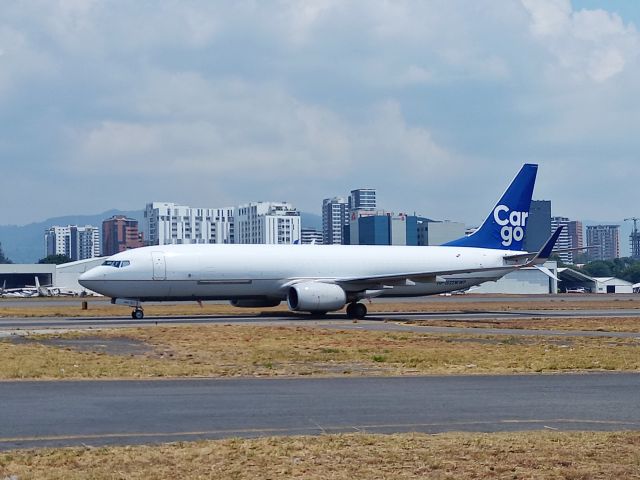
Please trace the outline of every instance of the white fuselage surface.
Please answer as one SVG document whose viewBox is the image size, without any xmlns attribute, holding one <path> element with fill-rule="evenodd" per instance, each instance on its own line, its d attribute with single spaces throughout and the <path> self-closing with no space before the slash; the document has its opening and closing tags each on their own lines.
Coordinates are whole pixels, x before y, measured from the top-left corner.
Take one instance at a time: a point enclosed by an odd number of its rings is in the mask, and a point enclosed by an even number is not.
<svg viewBox="0 0 640 480">
<path fill-rule="evenodd" d="M 171 245 L 146 247 L 127 251 L 110 257 L 111 264 L 98 266 L 82 275 L 81 282 L 85 287 L 111 297 L 143 300 L 218 300 L 259 299 L 286 300 L 288 287 L 299 282 L 312 281 L 339 284 L 348 295 L 368 296 L 363 293 L 371 290 L 373 296 L 420 296 L 463 289 L 490 280 L 496 280 L 511 270 L 506 264 L 504 256 L 517 252 L 482 248 L 423 246 L 262 245 Z M 394 275 L 405 276 L 402 280 L 375 278 Z M 453 270 L 457 273 L 440 275 Z M 435 272 L 431 279 L 428 272 Z"/>
</svg>

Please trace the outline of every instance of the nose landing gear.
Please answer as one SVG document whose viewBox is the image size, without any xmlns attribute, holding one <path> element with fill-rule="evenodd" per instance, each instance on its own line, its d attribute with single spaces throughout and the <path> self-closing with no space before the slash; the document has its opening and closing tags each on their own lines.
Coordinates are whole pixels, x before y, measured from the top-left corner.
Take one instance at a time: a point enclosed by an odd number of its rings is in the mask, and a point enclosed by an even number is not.
<svg viewBox="0 0 640 480">
<path fill-rule="evenodd" d="M 131 316 L 134 319 L 140 320 L 144 318 L 144 313 L 142 308 L 141 307 L 137 307 L 132 311 Z"/>
<path fill-rule="evenodd" d="M 364 319 L 367 313 L 367 309 L 365 305 L 357 302 L 353 302 L 347 305 L 346 312 L 347 318 L 352 319 Z"/>
</svg>

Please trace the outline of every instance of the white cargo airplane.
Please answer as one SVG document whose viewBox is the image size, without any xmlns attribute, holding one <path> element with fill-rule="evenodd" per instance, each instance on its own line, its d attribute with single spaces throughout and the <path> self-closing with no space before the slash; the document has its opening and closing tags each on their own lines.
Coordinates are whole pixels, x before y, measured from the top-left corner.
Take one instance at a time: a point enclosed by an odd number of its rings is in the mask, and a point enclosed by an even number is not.
<svg viewBox="0 0 640 480">
<path fill-rule="evenodd" d="M 140 319 L 144 317 L 141 301 L 229 300 L 236 307 L 273 307 L 286 300 L 291 311 L 324 313 L 345 308 L 348 318 L 364 318 L 368 310 L 359 300 L 380 296 L 422 296 L 464 289 L 487 281 L 496 280 L 515 269 L 541 264 L 548 258 L 560 232 L 556 231 L 538 253 L 522 252 L 522 246 L 538 165 L 525 164 L 480 228 L 473 234 L 440 246 L 384 246 L 204 244 L 151 246 L 126 251 L 110 257 L 101 265 L 82 274 L 78 282 L 87 289 L 112 297 L 112 303 L 133 306 L 132 318 Z"/>
</svg>

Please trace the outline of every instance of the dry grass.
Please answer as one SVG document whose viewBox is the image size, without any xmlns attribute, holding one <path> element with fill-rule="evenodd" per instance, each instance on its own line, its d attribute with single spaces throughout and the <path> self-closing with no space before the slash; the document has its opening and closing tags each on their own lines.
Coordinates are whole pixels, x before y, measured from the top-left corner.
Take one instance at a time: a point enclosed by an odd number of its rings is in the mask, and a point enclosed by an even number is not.
<svg viewBox="0 0 640 480">
<path fill-rule="evenodd" d="M 455 433 L 436 435 L 413 434 L 377 435 L 360 434 L 208 441 L 150 446 L 49 449 L 0 453 L 0 478 L 37 479 L 249 479 L 276 479 L 289 478 L 315 480 L 320 479 L 412 479 L 416 478 L 443 479 L 640 479 L 640 432 L 581 432 L 567 433 L 545 432 L 483 434 Z"/>
<path fill-rule="evenodd" d="M 489 328 L 512 329 L 547 330 L 588 331 L 611 332 L 640 332 L 640 316 L 636 317 L 596 317 L 552 318 L 547 317 L 512 319 L 474 320 L 418 320 L 404 322 L 413 325 L 466 328 Z"/>
<path fill-rule="evenodd" d="M 625 299 L 605 298 L 595 295 L 581 301 L 563 298 L 525 301 L 510 301 L 508 297 L 500 301 L 462 301 L 455 297 L 442 298 L 438 301 L 412 302 L 381 302 L 368 304 L 369 312 L 449 312 L 494 311 L 551 310 L 614 309 L 640 309 L 640 299 L 629 298 Z M 85 317 L 117 316 L 128 317 L 130 308 L 117 305 L 111 305 L 108 301 L 100 299 L 88 299 L 88 310 L 81 310 L 82 299 L 78 299 L 77 306 L 70 306 L 65 303 L 58 305 L 38 305 L 38 300 L 25 299 L 25 306 L 4 306 L 0 300 L 0 317 Z M 185 302 L 177 304 L 149 305 L 144 307 L 146 316 L 162 316 L 185 315 L 189 316 L 212 315 L 251 315 L 263 312 L 284 312 L 288 311 L 285 303 L 273 308 L 237 308 L 227 304 L 205 303 L 201 306 L 195 303 Z"/>
<path fill-rule="evenodd" d="M 199 376 L 399 375 L 469 373 L 509 373 L 601 370 L 640 371 L 640 347 L 634 339 L 592 338 L 562 339 L 543 337 L 444 335 L 405 332 L 347 331 L 313 328 L 204 325 L 200 326 L 166 326 L 106 331 L 98 333 L 103 339 L 126 337 L 142 341 L 154 348 L 152 352 L 136 355 L 110 355 L 98 352 L 81 352 L 68 347 L 62 348 L 37 344 L 14 344 L 9 340 L 0 341 L 0 379 L 31 378 L 131 378 Z M 81 338 L 88 334 L 72 333 L 46 338 Z"/>
</svg>

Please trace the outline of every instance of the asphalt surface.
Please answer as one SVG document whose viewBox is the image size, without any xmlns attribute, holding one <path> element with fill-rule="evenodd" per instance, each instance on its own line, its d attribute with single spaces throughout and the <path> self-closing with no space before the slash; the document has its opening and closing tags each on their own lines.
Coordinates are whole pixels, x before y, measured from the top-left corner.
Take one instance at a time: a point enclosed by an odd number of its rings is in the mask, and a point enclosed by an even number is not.
<svg viewBox="0 0 640 480">
<path fill-rule="evenodd" d="M 151 327 L 159 325 L 198 324 L 220 324 L 290 325 L 325 328 L 442 333 L 470 333 L 490 335 L 536 335 L 555 336 L 640 338 L 640 333 L 566 330 L 542 330 L 486 328 L 472 330 L 462 327 L 417 326 L 404 323 L 405 320 L 455 320 L 467 322 L 501 319 L 562 318 L 597 317 L 619 318 L 640 316 L 640 311 L 632 309 L 604 310 L 552 310 L 467 312 L 409 313 L 376 313 L 368 315 L 367 319 L 354 323 L 341 313 L 330 314 L 323 317 L 316 317 L 309 315 L 298 316 L 286 313 L 241 316 L 230 315 L 147 317 L 143 320 L 134 320 L 129 317 L 73 317 L 65 318 L 51 317 L 24 318 L 12 317 L 0 318 L 0 338 L 35 331 L 58 330 L 77 330 L 124 327 Z"/>
<path fill-rule="evenodd" d="M 383 304 L 388 303 L 474 303 L 505 302 L 513 303 L 530 302 L 538 302 L 543 303 L 569 301 L 576 302 L 613 301 L 636 305 L 640 304 L 640 294 L 559 294 L 505 295 L 483 294 L 465 294 L 463 295 L 434 295 L 419 297 L 379 297 L 372 299 L 373 303 Z M 35 298 L 0 298 L 0 307 L 40 307 L 63 306 L 77 306 L 83 301 L 97 305 L 110 303 L 110 299 L 105 297 L 37 297 Z M 207 301 L 206 304 L 228 304 L 228 301 Z M 145 302 L 146 305 L 166 305 L 168 302 Z"/>
<path fill-rule="evenodd" d="M 571 374 L 565 375 L 481 376 L 295 379 L 204 379 L 149 381 L 0 382 L 0 449 L 52 446 L 131 444 L 186 440 L 348 432 L 367 432 L 371 433 L 469 431 L 489 432 L 540 429 L 578 430 L 611 430 L 640 429 L 640 374 Z"/>
</svg>

